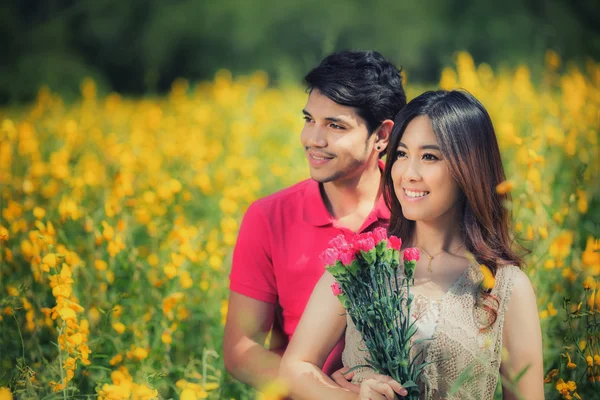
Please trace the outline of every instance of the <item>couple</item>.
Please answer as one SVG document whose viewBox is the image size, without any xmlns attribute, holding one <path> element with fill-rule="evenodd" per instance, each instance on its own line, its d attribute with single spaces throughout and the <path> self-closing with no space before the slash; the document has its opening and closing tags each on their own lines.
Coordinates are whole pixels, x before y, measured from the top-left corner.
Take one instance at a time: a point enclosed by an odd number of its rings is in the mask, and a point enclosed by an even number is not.
<svg viewBox="0 0 600 400">
<path fill-rule="evenodd" d="M 305 77 L 309 95 L 303 112 L 305 123 L 301 136 L 312 178 L 252 203 L 244 217 L 234 252 L 230 283 L 230 300 L 224 340 L 225 367 L 236 378 L 257 388 L 280 377 L 287 381 L 294 399 L 390 399 L 407 394 L 400 383 L 362 367 L 344 375 L 346 368 L 366 364 L 363 340 L 330 288 L 334 280 L 318 257 L 332 239 L 341 233 L 350 241 L 355 234 L 383 227 L 403 240 L 406 247 L 418 247 L 422 255 L 416 268 L 413 291 L 419 312 L 417 337 L 427 338 L 425 361 L 430 362 L 422 377 L 422 398 L 447 398 L 450 387 L 465 368 L 474 368 L 454 398 L 492 399 L 500 374 L 510 379 L 527 367 L 515 390 L 526 399 L 543 399 L 541 333 L 534 291 L 528 278 L 520 269 L 522 262 L 512 248 L 508 211 L 501 204 L 506 199 L 494 190 L 505 178 L 493 125 L 484 107 L 468 93 L 457 91 L 426 92 L 407 104 L 399 71 L 378 52 L 338 52 L 327 57 Z M 482 275 L 478 264 L 485 264 L 496 278 L 493 290 L 484 292 L 480 289 Z M 507 385 L 503 385 L 503 399 L 517 398 Z M 264 348 L 265 339 L 272 329 L 269 350 Z"/>
</svg>

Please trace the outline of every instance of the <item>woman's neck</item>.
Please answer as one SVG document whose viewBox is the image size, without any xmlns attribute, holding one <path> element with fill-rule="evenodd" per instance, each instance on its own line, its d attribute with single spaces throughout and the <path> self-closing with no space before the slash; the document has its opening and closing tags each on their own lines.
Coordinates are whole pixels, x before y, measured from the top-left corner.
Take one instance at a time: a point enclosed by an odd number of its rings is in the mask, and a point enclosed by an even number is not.
<svg viewBox="0 0 600 400">
<path fill-rule="evenodd" d="M 412 246 L 418 247 L 431 255 L 444 251 L 452 253 L 456 251 L 465 243 L 465 239 L 460 227 L 461 225 L 457 213 L 450 212 L 445 215 L 438 218 L 434 221 L 416 221 L 412 242 Z"/>
</svg>

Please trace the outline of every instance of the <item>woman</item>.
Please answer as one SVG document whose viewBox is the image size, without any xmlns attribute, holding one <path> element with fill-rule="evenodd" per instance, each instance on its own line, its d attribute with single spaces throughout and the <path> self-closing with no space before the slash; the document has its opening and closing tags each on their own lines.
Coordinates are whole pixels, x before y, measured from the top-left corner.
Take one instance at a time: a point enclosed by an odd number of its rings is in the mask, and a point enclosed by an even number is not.
<svg viewBox="0 0 600 400">
<path fill-rule="evenodd" d="M 501 203 L 506 199 L 496 193 L 495 187 L 505 179 L 498 146 L 491 120 L 483 106 L 468 93 L 457 91 L 426 92 L 413 100 L 396 116 L 388 147 L 383 183 L 383 193 L 391 213 L 389 233 L 402 238 L 406 247 L 418 247 L 422 254 L 416 268 L 414 287 L 418 337 L 431 339 L 422 342 L 425 350 L 424 361 L 432 363 L 425 368 L 421 385 L 422 398 L 493 398 L 499 372 L 508 379 L 503 380 L 503 399 L 518 398 L 512 391 L 527 399 L 543 399 L 543 377 L 541 333 L 534 291 L 528 278 L 520 269 L 522 262 L 512 248 L 508 213 Z M 346 346 L 343 356 L 344 366 L 365 365 L 365 351 L 359 334 L 330 288 L 335 279 L 326 272 L 317 285 L 281 363 L 281 375 L 290 385 L 293 399 L 389 399 L 407 394 L 399 383 L 363 368 L 354 372 L 353 382 L 361 384 L 353 389 L 342 389 L 319 369 L 329 353 L 346 330 Z M 492 291 L 482 291 L 481 263 L 496 277 Z M 463 381 L 458 392 L 451 393 L 451 388 L 464 370 L 472 378 Z M 527 367 L 517 385 L 510 385 L 511 379 Z"/>
</svg>

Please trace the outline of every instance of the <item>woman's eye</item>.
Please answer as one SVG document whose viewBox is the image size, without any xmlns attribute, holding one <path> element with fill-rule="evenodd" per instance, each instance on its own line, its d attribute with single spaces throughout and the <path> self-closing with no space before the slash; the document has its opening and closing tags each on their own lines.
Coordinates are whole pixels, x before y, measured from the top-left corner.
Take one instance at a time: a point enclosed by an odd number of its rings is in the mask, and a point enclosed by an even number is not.
<svg viewBox="0 0 600 400">
<path fill-rule="evenodd" d="M 403 151 L 397 151 L 397 158 L 402 158 L 406 157 L 406 153 Z"/>
<path fill-rule="evenodd" d="M 428 160 L 438 160 L 440 159 L 436 156 L 432 154 L 427 153 L 429 154 L 423 154 L 423 159 Z"/>
</svg>

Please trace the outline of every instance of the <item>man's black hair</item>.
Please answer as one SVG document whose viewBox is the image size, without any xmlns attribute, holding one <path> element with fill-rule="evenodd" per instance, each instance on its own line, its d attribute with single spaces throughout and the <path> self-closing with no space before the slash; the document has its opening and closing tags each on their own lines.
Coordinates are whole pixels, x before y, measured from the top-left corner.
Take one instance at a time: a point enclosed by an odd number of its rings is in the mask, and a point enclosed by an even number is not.
<svg viewBox="0 0 600 400">
<path fill-rule="evenodd" d="M 308 86 L 309 91 L 316 89 L 322 94 L 338 104 L 355 108 L 359 116 L 365 120 L 370 135 L 386 119 L 393 120 L 395 116 L 406 104 L 406 97 L 403 87 L 400 72 L 393 64 L 376 51 L 341 51 L 332 54 L 323 59 L 320 64 L 308 73 L 304 78 Z"/>
</svg>

